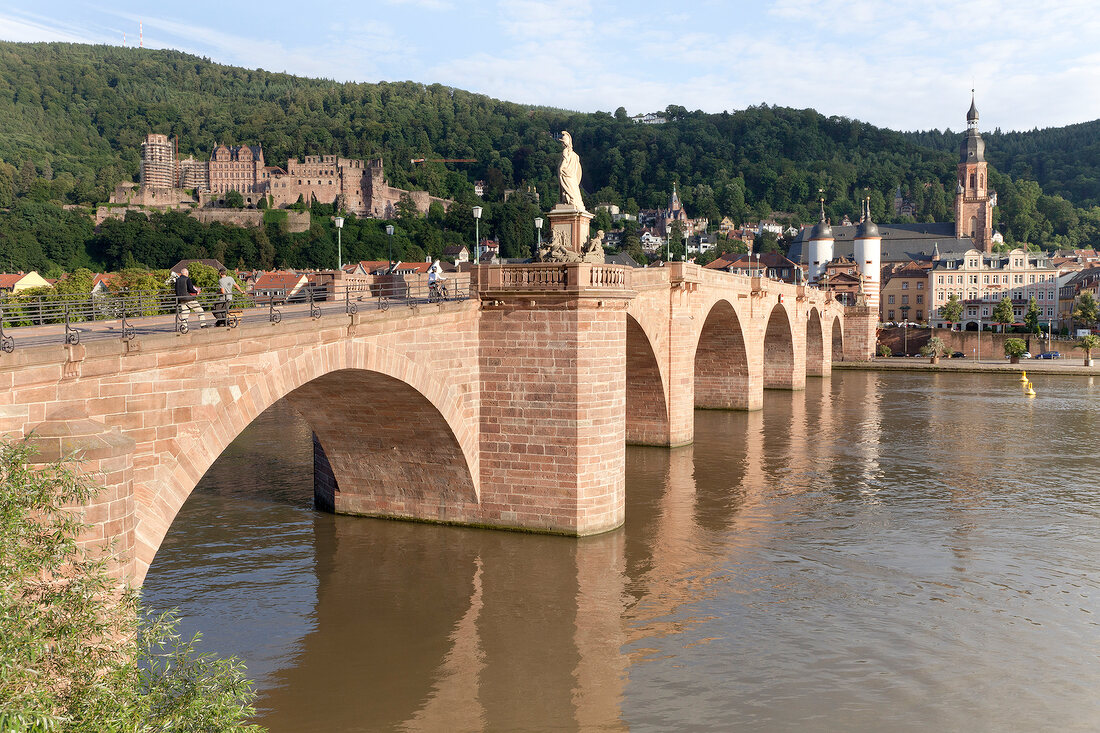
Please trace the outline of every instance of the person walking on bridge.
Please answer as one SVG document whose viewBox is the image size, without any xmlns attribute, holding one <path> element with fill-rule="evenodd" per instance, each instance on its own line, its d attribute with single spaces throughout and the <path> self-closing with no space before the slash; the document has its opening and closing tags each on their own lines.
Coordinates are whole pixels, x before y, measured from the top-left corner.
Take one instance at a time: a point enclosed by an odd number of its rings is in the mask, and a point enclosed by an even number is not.
<svg viewBox="0 0 1100 733">
<path fill-rule="evenodd" d="M 206 324 L 206 314 L 197 299 L 200 290 L 189 277 L 189 271 L 186 267 L 181 269 L 179 276 L 175 279 L 175 293 L 180 313 L 180 321 L 186 325 L 190 312 L 196 312 L 199 316 L 200 328 L 205 328 L 210 324 Z"/>
<path fill-rule="evenodd" d="M 228 274 L 227 270 L 224 267 L 219 270 L 219 295 L 214 307 L 215 322 L 215 326 L 226 326 L 228 323 L 228 314 L 233 298 L 235 288 L 243 293 L 244 291 L 233 277 Z"/>
</svg>

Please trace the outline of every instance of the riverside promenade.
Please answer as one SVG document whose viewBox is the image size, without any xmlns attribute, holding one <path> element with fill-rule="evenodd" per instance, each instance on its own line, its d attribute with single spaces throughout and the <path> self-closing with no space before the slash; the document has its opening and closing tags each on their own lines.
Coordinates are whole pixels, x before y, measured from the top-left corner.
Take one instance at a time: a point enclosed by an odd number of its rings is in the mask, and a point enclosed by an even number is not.
<svg viewBox="0 0 1100 733">
<path fill-rule="evenodd" d="M 1082 355 L 1076 355 L 1056 360 L 1034 359 L 1025 359 L 1016 364 L 1012 364 L 1006 359 L 997 361 L 993 360 L 953 359 L 942 358 L 937 364 L 932 364 L 927 357 L 876 357 L 873 361 L 853 362 L 833 362 L 832 369 L 839 370 L 901 371 L 926 372 L 987 373 L 1017 373 L 1024 371 L 1033 374 L 1069 376 L 1100 376 L 1100 364 L 1090 367 L 1084 366 Z"/>
</svg>

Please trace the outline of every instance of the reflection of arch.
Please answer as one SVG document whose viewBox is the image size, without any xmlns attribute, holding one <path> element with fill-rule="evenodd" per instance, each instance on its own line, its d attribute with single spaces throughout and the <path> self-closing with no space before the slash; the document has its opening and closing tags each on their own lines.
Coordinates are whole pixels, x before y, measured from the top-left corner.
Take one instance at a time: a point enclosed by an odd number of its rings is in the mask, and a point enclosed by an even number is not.
<svg viewBox="0 0 1100 733">
<path fill-rule="evenodd" d="M 806 336 L 806 376 L 824 376 L 826 371 L 824 341 L 821 324 L 820 314 L 815 306 L 810 311 L 807 321 Z"/>
<path fill-rule="evenodd" d="M 836 362 L 843 361 L 844 355 L 844 345 L 843 330 L 839 316 L 835 316 L 833 320 L 831 337 L 832 349 L 832 361 Z"/>
<path fill-rule="evenodd" d="M 135 582 L 140 583 L 174 517 L 203 474 L 237 435 L 270 405 L 284 396 L 303 413 L 320 439 L 320 463 L 329 460 L 337 483 L 344 482 L 336 507 L 343 511 L 364 512 L 379 501 L 387 502 L 387 514 L 445 518 L 449 500 L 478 501 L 477 432 L 459 397 L 433 376 L 430 368 L 397 353 L 368 344 L 333 342 L 302 351 L 278 367 L 258 369 L 234 389 L 198 389 L 190 397 L 192 423 L 179 425 L 177 438 L 166 447 L 157 479 L 134 489 L 139 498 Z M 407 483 L 398 486 L 390 474 Z M 209 421 L 200 421 L 199 415 L 209 416 Z M 368 461 L 355 461 L 366 454 Z M 414 442 L 397 445 L 397 440 Z"/>
<path fill-rule="evenodd" d="M 748 358 L 741 324 L 733 307 L 728 301 L 720 300 L 711 309 L 701 329 L 694 359 L 695 395 L 695 406 L 699 408 L 728 409 L 744 409 L 748 408 L 749 382 L 749 371 Z"/>
<path fill-rule="evenodd" d="M 626 363 L 626 443 L 667 446 L 669 438 L 669 416 L 665 388 L 658 363 L 649 337 L 635 318 L 627 313 Z"/>
<path fill-rule="evenodd" d="M 769 314 L 764 341 L 763 379 L 765 388 L 788 389 L 796 388 L 793 335 L 790 320 L 784 307 L 777 303 Z"/>
</svg>

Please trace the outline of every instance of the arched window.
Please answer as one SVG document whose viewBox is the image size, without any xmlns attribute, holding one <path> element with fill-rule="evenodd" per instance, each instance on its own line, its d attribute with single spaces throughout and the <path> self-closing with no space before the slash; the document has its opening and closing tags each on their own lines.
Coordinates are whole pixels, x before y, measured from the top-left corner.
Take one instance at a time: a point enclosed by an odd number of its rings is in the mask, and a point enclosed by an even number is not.
<svg viewBox="0 0 1100 733">
<path fill-rule="evenodd" d="M 984 174 L 979 176 L 979 187 L 984 188 Z"/>
<path fill-rule="evenodd" d="M 976 174 L 972 173 L 970 175 L 970 187 L 972 188 L 976 188 Z"/>
<path fill-rule="evenodd" d="M 977 228 L 977 218 L 973 215 L 970 220 L 970 235 L 972 238 L 976 236 Z"/>
</svg>

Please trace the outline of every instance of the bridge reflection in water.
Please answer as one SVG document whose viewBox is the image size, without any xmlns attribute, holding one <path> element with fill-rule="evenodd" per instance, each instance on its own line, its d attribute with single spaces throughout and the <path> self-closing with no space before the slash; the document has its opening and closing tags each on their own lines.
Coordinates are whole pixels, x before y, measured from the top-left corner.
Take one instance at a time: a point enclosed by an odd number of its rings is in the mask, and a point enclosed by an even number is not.
<svg viewBox="0 0 1100 733">
<path fill-rule="evenodd" d="M 696 432 L 728 436 L 674 449 L 631 447 L 627 464 L 629 510 L 627 529 L 579 539 L 358 519 L 304 511 L 311 492 L 310 430 L 287 403 L 278 403 L 242 435 L 210 471 L 182 511 L 150 571 L 144 590 L 153 603 L 198 609 L 196 626 L 212 623 L 219 603 L 241 614 L 231 630 L 205 627 L 210 643 L 224 653 L 264 651 L 251 670 L 260 676 L 262 722 L 276 731 L 323 727 L 330 730 L 626 729 L 623 707 L 630 666 L 663 659 L 663 643 L 712 620 L 694 607 L 727 583 L 726 569 L 767 523 L 766 508 L 757 501 L 779 475 L 809 455 L 808 435 L 829 436 L 829 382 L 816 382 L 808 394 L 764 412 L 698 412 Z M 285 638 L 281 652 L 273 642 L 246 631 L 252 626 Z M 265 601 L 284 609 L 289 621 L 266 620 Z M 220 598 L 205 598 L 200 590 L 207 582 L 224 588 Z M 225 597 L 231 583 L 239 583 L 235 602 Z M 221 529 L 210 530 L 209 514 L 220 516 Z M 267 497 L 272 481 L 277 484 L 275 505 Z M 200 547 L 215 547 L 217 558 L 205 556 Z M 765 447 L 765 434 L 785 436 Z M 234 549 L 233 535 L 248 537 Z M 252 514 L 257 502 L 269 511 Z"/>
</svg>

